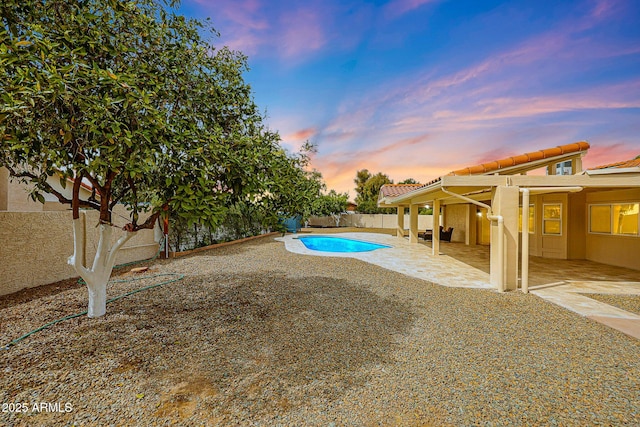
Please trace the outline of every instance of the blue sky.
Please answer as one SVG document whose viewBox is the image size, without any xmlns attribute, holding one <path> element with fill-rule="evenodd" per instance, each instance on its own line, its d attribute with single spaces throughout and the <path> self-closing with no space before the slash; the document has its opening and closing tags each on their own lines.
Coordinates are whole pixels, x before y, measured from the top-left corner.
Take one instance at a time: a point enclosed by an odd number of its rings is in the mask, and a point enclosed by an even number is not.
<svg viewBox="0 0 640 427">
<path fill-rule="evenodd" d="M 323 174 L 328 187 L 356 196 L 353 181 L 358 169 L 387 173 L 395 182 L 411 177 L 423 183 L 452 170 L 499 158 L 587 139 L 592 146 L 583 163 L 589 167 L 640 156 L 640 3 L 636 0 L 533 1 L 339 0 L 183 0 L 181 12 L 202 19 L 209 17 L 221 36 L 213 45 L 224 45 L 248 55 L 250 70 L 245 77 L 252 87 L 257 105 L 266 112 L 269 128 L 279 131 L 285 147 L 294 151 L 307 139 L 319 148 L 311 164 Z"/>
</svg>

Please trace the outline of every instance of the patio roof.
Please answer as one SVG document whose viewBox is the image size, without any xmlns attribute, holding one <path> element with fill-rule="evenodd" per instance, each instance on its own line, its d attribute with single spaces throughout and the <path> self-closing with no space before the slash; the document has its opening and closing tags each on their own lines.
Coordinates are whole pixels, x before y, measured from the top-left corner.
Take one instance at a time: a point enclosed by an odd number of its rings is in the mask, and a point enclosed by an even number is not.
<svg viewBox="0 0 640 427">
<path fill-rule="evenodd" d="M 616 163 L 573 175 L 556 175 L 538 176 L 522 174 L 532 170 L 577 158 L 582 157 L 591 146 L 583 141 L 523 154 L 456 170 L 429 182 L 417 188 L 405 187 L 397 187 L 391 191 L 382 187 L 379 195 L 378 206 L 383 207 L 426 203 L 440 198 L 445 205 L 451 196 L 442 189 L 456 187 L 456 193 L 469 195 L 473 198 L 482 199 L 484 194 L 490 191 L 492 187 L 509 185 L 525 187 L 561 187 L 574 186 L 612 188 L 617 187 L 638 187 L 638 179 L 636 175 L 640 174 L 639 158 L 629 161 Z M 616 180 L 600 175 L 609 175 L 614 173 L 618 175 Z M 460 203 L 460 200 L 451 200 L 451 203 Z"/>
<path fill-rule="evenodd" d="M 583 141 L 574 143 L 517 155 L 469 167 L 464 168 L 450 172 L 448 175 L 453 176 L 479 175 L 492 173 L 507 174 L 513 174 L 538 168 L 542 164 L 547 164 L 550 160 L 559 162 L 564 158 L 573 157 L 578 153 L 585 152 L 591 147 L 587 142 Z"/>
<path fill-rule="evenodd" d="M 394 197 L 405 194 L 409 192 L 417 189 L 423 186 L 422 184 L 385 184 L 380 190 L 382 195 L 385 197 Z"/>
</svg>

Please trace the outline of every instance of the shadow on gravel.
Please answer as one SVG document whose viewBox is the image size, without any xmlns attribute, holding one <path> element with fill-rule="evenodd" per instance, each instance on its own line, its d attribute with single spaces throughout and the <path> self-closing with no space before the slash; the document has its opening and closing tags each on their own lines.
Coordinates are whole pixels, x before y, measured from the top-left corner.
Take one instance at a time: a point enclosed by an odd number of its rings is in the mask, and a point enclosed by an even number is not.
<svg viewBox="0 0 640 427">
<path fill-rule="evenodd" d="M 364 364 L 385 364 L 394 349 L 399 336 L 407 332 L 414 320 L 411 308 L 393 299 L 386 299 L 341 280 L 322 277 L 291 278 L 278 274 L 221 274 L 188 278 L 173 287 L 158 288 L 143 298 L 128 298 L 109 308 L 107 316 L 98 322 L 81 319 L 63 345 L 66 351 L 53 358 L 77 359 L 81 369 L 106 369 L 111 379 L 110 385 L 124 374 L 128 381 L 145 382 L 148 395 L 153 391 L 158 398 L 157 416 L 186 418 L 194 413 L 196 402 L 209 413 L 235 417 L 244 414 L 250 417 L 270 416 L 309 404 L 315 399 L 330 402 L 341 397 L 347 389 L 366 383 Z M 56 364 L 49 354 L 46 359 L 30 358 L 29 364 Z M 92 398 L 114 398 L 108 385 Z M 87 389 L 87 398 L 93 394 Z"/>
</svg>

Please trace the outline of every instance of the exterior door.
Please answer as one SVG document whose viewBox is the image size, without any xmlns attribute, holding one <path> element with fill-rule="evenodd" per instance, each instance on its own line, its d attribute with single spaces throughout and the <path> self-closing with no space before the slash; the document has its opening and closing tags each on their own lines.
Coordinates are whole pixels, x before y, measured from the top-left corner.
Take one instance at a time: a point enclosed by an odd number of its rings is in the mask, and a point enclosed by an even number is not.
<svg viewBox="0 0 640 427">
<path fill-rule="evenodd" d="M 567 259 L 567 220 L 568 198 L 567 194 L 548 194 L 542 196 L 541 211 L 541 231 L 542 235 L 541 240 L 542 257 L 548 258 Z"/>
</svg>

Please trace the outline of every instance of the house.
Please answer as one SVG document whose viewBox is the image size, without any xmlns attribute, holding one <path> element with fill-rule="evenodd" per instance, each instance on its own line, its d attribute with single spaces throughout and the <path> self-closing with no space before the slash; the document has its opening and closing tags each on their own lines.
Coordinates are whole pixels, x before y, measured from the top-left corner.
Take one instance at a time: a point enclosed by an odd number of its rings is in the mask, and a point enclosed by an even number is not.
<svg viewBox="0 0 640 427">
<path fill-rule="evenodd" d="M 39 201 L 33 201 L 29 196 L 30 186 L 22 183 L 15 179 L 10 177 L 9 170 L 0 166 L 0 211 L 21 212 L 34 212 L 51 211 L 70 210 L 70 205 L 60 203 L 56 197 L 50 194 L 43 194 L 45 200 L 44 204 Z M 55 176 L 48 178 L 47 182 L 56 190 L 68 198 L 71 198 L 73 181 L 68 180 L 66 187 L 62 188 L 59 177 Z M 91 194 L 91 187 L 87 182 L 83 182 L 80 191 L 81 199 L 86 200 Z"/>
<path fill-rule="evenodd" d="M 521 268 L 523 291 L 528 285 L 528 255 L 546 258 L 569 259 L 584 259 L 607 264 L 640 270 L 640 159 L 620 162 L 582 171 L 582 158 L 591 146 L 586 141 L 569 144 L 505 158 L 453 171 L 417 188 L 381 188 L 378 201 L 378 207 L 394 207 L 401 211 L 408 207 L 410 211 L 409 238 L 412 243 L 418 243 L 418 209 L 427 204 L 433 207 L 434 223 L 455 229 L 451 240 L 471 245 L 490 245 L 490 281 L 500 291 L 516 289 Z M 438 256 L 440 243 L 438 233 L 433 233 L 432 255 Z M 397 236 L 403 236 L 404 215 L 397 215 Z M 547 175 L 528 175 L 531 171 L 546 168 Z M 526 233 L 522 233 L 521 223 L 525 224 Z"/>
</svg>

